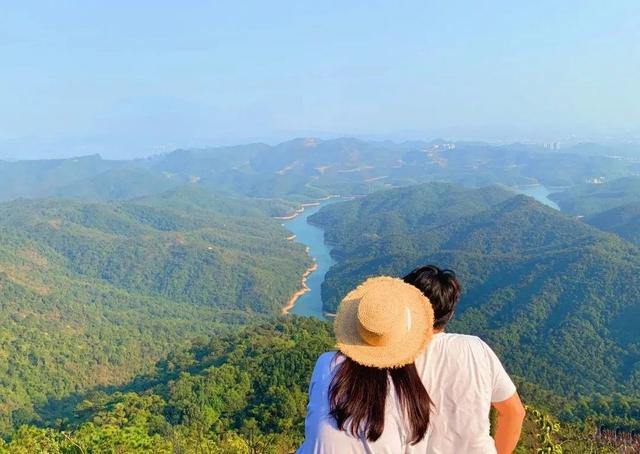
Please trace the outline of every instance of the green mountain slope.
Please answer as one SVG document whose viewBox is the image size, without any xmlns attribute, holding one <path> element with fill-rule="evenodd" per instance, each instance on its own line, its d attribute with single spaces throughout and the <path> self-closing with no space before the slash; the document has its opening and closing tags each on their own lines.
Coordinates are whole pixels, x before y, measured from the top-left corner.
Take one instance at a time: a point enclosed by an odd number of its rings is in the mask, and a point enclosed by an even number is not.
<svg viewBox="0 0 640 454">
<path fill-rule="evenodd" d="M 402 275 L 420 264 L 433 263 L 456 269 L 466 289 L 451 330 L 478 334 L 486 338 L 501 354 L 511 373 L 566 397 L 597 392 L 609 394 L 617 391 L 638 396 L 640 387 L 640 332 L 631 327 L 640 312 L 640 249 L 544 206 L 525 196 L 515 196 L 494 204 L 468 203 L 474 200 L 484 200 L 488 188 L 470 192 L 465 199 L 457 190 L 434 192 L 430 186 L 409 189 L 392 190 L 347 203 L 324 208 L 310 220 L 326 229 L 327 237 L 335 244 L 334 255 L 339 261 L 329 272 L 322 289 L 326 309 L 332 311 L 347 289 L 368 275 L 379 274 Z M 422 213 L 430 213 L 431 223 L 414 223 Z M 337 211 L 357 213 L 353 218 L 341 218 Z M 385 212 L 368 206 L 398 207 Z"/>
<path fill-rule="evenodd" d="M 588 216 L 583 220 L 593 226 L 602 230 L 614 233 L 629 241 L 640 245 L 640 202 L 634 202 Z"/>
<path fill-rule="evenodd" d="M 549 197 L 558 203 L 562 210 L 568 213 L 577 215 L 586 216 L 621 206 L 633 202 L 640 202 L 640 177 L 636 176 L 615 179 L 601 184 L 582 184 L 558 193 L 552 194 Z"/>
<path fill-rule="evenodd" d="M 375 244 L 379 238 L 386 236 L 400 237 L 404 235 L 409 235 L 417 229 L 427 229 L 450 222 L 461 217 L 461 212 L 467 214 L 479 212 L 495 204 L 513 197 L 513 193 L 496 186 L 474 190 L 443 183 L 428 183 L 423 185 L 378 192 L 364 198 L 351 202 L 336 204 L 311 218 L 311 222 L 316 222 L 324 226 L 332 226 L 324 231 L 327 241 L 338 246 L 333 253 L 338 256 L 350 257 L 359 255 L 356 249 L 366 244 Z M 361 224 L 360 228 L 353 229 L 357 224 Z M 404 242 L 399 238 L 399 245 Z"/>
<path fill-rule="evenodd" d="M 59 399 L 96 386 L 122 383 L 147 370 L 171 347 L 178 345 L 186 335 L 211 332 L 219 327 L 224 318 L 210 308 L 193 304 L 179 304 L 164 298 L 146 296 L 125 291 L 100 280 L 81 277 L 66 268 L 64 258 L 47 246 L 11 235 L 2 228 L 0 246 L 0 430 L 4 435 L 14 426 L 37 417 L 37 410 L 51 399 Z"/>
<path fill-rule="evenodd" d="M 166 191 L 186 183 L 186 178 L 154 172 L 133 166 L 124 166 L 107 170 L 94 176 L 55 188 L 49 196 L 98 201 L 121 200 L 151 195 Z"/>
<path fill-rule="evenodd" d="M 122 161 L 104 161 L 98 155 L 68 159 L 44 160 L 10 162 L 0 161 L 0 201 L 23 197 L 33 198 L 52 195 L 59 188 L 97 175 L 110 169 L 119 168 L 126 164 Z"/>
<path fill-rule="evenodd" d="M 195 200 L 181 207 L 177 203 L 187 195 L 175 192 L 161 197 L 116 203 L 87 203 L 55 200 L 17 201 L 0 205 L 0 224 L 7 229 L 20 232 L 22 236 L 47 245 L 66 258 L 65 266 L 79 275 L 101 279 L 126 290 L 213 306 L 262 312 L 275 312 L 297 288 L 299 271 L 309 265 L 302 245 L 285 240 L 288 232 L 264 212 L 260 213 L 260 202 L 209 197 L 210 207 L 197 208 Z"/>
<path fill-rule="evenodd" d="M 80 395 L 96 387 L 122 384 L 141 373 L 150 372 L 157 360 L 199 334 L 212 334 L 265 315 L 279 313 L 280 308 L 299 287 L 302 274 L 310 262 L 303 247 L 284 238 L 289 234 L 270 214 L 289 209 L 286 203 L 227 198 L 190 188 L 181 188 L 157 197 L 138 199 L 134 202 L 88 203 L 60 200 L 19 200 L 0 204 L 0 433 L 5 434 L 21 423 L 44 418 L 50 422 Z"/>
</svg>

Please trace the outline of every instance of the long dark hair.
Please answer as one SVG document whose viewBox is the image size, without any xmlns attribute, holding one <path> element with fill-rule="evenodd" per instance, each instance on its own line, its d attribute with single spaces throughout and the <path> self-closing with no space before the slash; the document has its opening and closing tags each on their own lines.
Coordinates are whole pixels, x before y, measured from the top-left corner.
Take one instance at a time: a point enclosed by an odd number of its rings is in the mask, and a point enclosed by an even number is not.
<svg viewBox="0 0 640 454">
<path fill-rule="evenodd" d="M 345 356 L 344 361 L 338 366 L 329 388 L 330 413 L 340 430 L 347 430 L 355 437 L 365 436 L 369 441 L 375 441 L 380 437 L 384 429 L 384 420 L 386 400 L 388 389 L 388 378 L 391 377 L 401 410 L 410 430 L 410 444 L 416 444 L 424 438 L 429 424 L 431 400 L 419 376 L 414 363 L 397 368 L 380 369 L 361 365 Z"/>
</svg>

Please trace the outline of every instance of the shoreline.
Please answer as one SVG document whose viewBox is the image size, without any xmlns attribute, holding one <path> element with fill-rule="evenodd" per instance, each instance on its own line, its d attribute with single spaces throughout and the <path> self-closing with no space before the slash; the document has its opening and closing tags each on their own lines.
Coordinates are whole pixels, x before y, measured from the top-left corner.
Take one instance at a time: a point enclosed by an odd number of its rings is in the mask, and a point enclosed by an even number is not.
<svg viewBox="0 0 640 454">
<path fill-rule="evenodd" d="M 561 192 L 572 187 L 573 186 L 548 186 L 541 183 L 532 183 L 530 184 L 524 184 L 520 185 L 510 186 L 504 185 L 509 189 L 517 191 L 518 190 L 524 190 L 534 188 L 542 187 L 548 190 L 550 194 L 557 192 Z"/>
<path fill-rule="evenodd" d="M 314 263 L 303 273 L 301 280 L 301 288 L 294 293 L 282 309 L 282 315 L 290 315 L 290 311 L 294 308 L 296 303 L 299 298 L 305 294 L 310 291 L 310 289 L 307 284 L 307 279 L 310 274 L 317 270 L 318 266 L 314 259 Z"/>
<path fill-rule="evenodd" d="M 322 201 L 329 200 L 333 198 L 345 198 L 339 195 L 330 195 L 325 197 L 302 203 L 300 203 L 298 208 L 297 208 L 292 212 L 288 214 L 281 216 L 275 216 L 274 219 L 279 220 L 291 220 L 295 218 L 304 212 L 306 207 L 320 206 Z"/>
<path fill-rule="evenodd" d="M 304 212 L 304 208 L 305 207 L 301 206 L 295 210 L 290 214 L 282 216 L 278 216 L 273 219 L 282 220 L 291 220 L 298 216 L 300 214 Z"/>
<path fill-rule="evenodd" d="M 318 265 L 314 257 L 309 257 L 313 260 L 313 264 L 303 273 L 301 281 L 301 288 L 294 293 L 282 308 L 281 313 L 283 315 L 290 315 L 290 311 L 294 308 L 299 298 L 310 291 L 307 281 L 308 277 L 318 269 Z M 353 197 L 337 195 L 330 195 L 325 197 L 302 203 L 299 206 L 294 212 L 288 215 L 274 218 L 280 220 L 292 220 L 304 212 L 306 207 L 313 207 L 321 205 L 321 202 L 335 198 L 349 200 L 353 199 Z M 296 236 L 297 235 L 293 234 L 285 238 L 291 241 L 295 240 Z M 306 251 L 309 256 L 309 247 L 307 246 Z"/>
</svg>

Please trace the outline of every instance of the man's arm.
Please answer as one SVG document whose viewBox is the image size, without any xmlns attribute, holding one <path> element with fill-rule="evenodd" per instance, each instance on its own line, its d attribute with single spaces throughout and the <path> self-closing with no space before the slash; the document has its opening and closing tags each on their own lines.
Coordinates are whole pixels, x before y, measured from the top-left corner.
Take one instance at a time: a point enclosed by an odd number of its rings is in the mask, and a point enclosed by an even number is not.
<svg viewBox="0 0 640 454">
<path fill-rule="evenodd" d="M 496 428 L 494 438 L 497 451 L 498 454 L 511 454 L 515 448 L 519 440 L 523 423 L 525 416 L 525 410 L 517 392 L 509 398 L 500 402 L 493 402 L 492 405 L 497 411 L 497 415 Z"/>
</svg>

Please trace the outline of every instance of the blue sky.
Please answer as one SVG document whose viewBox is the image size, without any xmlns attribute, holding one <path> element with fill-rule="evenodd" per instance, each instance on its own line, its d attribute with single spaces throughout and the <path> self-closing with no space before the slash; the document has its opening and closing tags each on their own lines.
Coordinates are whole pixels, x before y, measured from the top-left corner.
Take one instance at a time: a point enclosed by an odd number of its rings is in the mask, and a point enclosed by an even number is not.
<svg viewBox="0 0 640 454">
<path fill-rule="evenodd" d="M 261 141 L 272 142 L 305 135 L 405 139 L 443 137 L 458 139 L 515 140 L 564 140 L 568 138 L 623 138 L 640 137 L 640 4 L 637 0 L 595 1 L 417 1 L 413 2 L 340 1 L 109 1 L 44 1 L 3 2 L 0 23 L 0 157 L 69 155 L 100 152 L 108 156 L 145 155 L 178 147 Z"/>
</svg>

